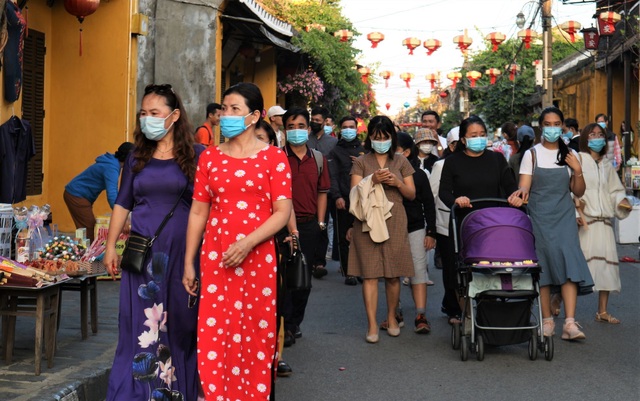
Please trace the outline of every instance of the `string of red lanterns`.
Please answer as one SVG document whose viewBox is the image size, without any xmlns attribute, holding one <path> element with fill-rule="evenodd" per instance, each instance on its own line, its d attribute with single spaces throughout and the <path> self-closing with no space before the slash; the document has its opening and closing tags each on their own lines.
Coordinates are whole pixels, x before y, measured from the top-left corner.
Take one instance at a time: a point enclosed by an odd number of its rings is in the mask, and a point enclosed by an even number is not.
<svg viewBox="0 0 640 401">
<path fill-rule="evenodd" d="M 408 38 L 407 38 L 402 41 L 403 46 L 406 46 L 409 50 L 409 55 L 413 55 L 413 50 L 419 46 L 420 46 L 421 42 L 418 38 L 412 37 Z"/>
</svg>

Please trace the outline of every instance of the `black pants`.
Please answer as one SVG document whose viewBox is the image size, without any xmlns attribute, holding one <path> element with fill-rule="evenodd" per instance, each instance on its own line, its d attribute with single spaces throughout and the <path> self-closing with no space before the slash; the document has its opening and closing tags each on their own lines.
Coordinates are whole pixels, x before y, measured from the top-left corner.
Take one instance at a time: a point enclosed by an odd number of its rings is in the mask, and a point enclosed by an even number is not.
<svg viewBox="0 0 640 401">
<path fill-rule="evenodd" d="M 437 234 L 437 241 L 440 246 L 440 253 L 443 267 L 442 272 L 444 290 L 444 294 L 442 302 L 442 306 L 446 311 L 449 316 L 461 316 L 461 310 L 458 301 L 457 302 L 456 290 L 458 286 L 457 279 L 457 269 L 454 243 L 451 237 Z"/>
<path fill-rule="evenodd" d="M 300 326 L 304 318 L 306 308 L 311 290 L 294 290 L 285 292 L 285 297 L 283 310 L 283 314 L 285 321 L 285 330 L 295 331 L 296 326 Z M 308 222 L 302 223 L 297 223 L 297 228 L 299 232 L 300 246 L 307 262 L 307 267 L 311 272 L 312 264 L 308 262 L 313 260 L 313 256 L 316 254 L 321 232 L 317 221 L 315 219 Z"/>
<path fill-rule="evenodd" d="M 340 209 L 336 209 L 336 223 L 334 226 L 334 230 L 338 235 L 338 239 L 337 244 L 334 242 L 334 248 L 338 248 L 339 252 L 340 266 L 343 275 L 349 275 L 348 270 L 349 241 L 347 241 L 346 236 L 348 230 L 352 225 L 355 218 L 347 209 L 342 210 Z"/>
</svg>

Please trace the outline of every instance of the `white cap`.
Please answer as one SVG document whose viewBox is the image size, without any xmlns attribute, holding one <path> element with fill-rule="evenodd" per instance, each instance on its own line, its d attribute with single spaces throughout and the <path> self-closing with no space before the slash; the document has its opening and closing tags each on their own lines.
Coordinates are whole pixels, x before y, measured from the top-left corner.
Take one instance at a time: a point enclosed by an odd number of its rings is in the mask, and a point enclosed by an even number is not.
<svg viewBox="0 0 640 401">
<path fill-rule="evenodd" d="M 280 116 L 285 114 L 287 112 L 283 108 L 277 105 L 269 108 L 267 115 L 269 118 L 270 119 L 275 116 Z"/>
<path fill-rule="evenodd" d="M 459 131 L 460 127 L 458 126 L 456 126 L 449 131 L 446 138 L 447 140 L 447 145 L 450 145 L 452 142 L 460 140 L 459 139 Z"/>
</svg>

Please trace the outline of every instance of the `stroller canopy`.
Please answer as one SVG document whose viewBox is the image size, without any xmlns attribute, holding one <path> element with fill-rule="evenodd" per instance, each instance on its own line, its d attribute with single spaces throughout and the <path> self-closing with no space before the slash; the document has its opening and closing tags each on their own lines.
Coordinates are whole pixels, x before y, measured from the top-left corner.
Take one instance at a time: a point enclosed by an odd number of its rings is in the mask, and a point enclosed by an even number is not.
<svg viewBox="0 0 640 401">
<path fill-rule="evenodd" d="M 519 209 L 508 207 L 491 207 L 478 210 L 471 213 L 463 220 L 460 230 L 461 246 L 461 256 L 465 263 L 475 263 L 483 261 L 512 262 L 528 260 L 537 261 L 532 225 L 528 215 Z"/>
</svg>

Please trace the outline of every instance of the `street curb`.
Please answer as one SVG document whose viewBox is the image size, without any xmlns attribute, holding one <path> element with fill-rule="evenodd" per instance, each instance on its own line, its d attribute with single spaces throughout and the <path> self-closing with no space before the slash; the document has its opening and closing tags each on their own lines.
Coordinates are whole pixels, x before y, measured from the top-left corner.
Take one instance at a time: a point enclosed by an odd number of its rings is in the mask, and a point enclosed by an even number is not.
<svg viewBox="0 0 640 401">
<path fill-rule="evenodd" d="M 106 392 L 111 369 L 110 367 L 89 375 L 82 379 L 71 383 L 53 395 L 49 394 L 39 394 L 29 400 L 32 401 L 104 401 L 106 398 Z"/>
</svg>

